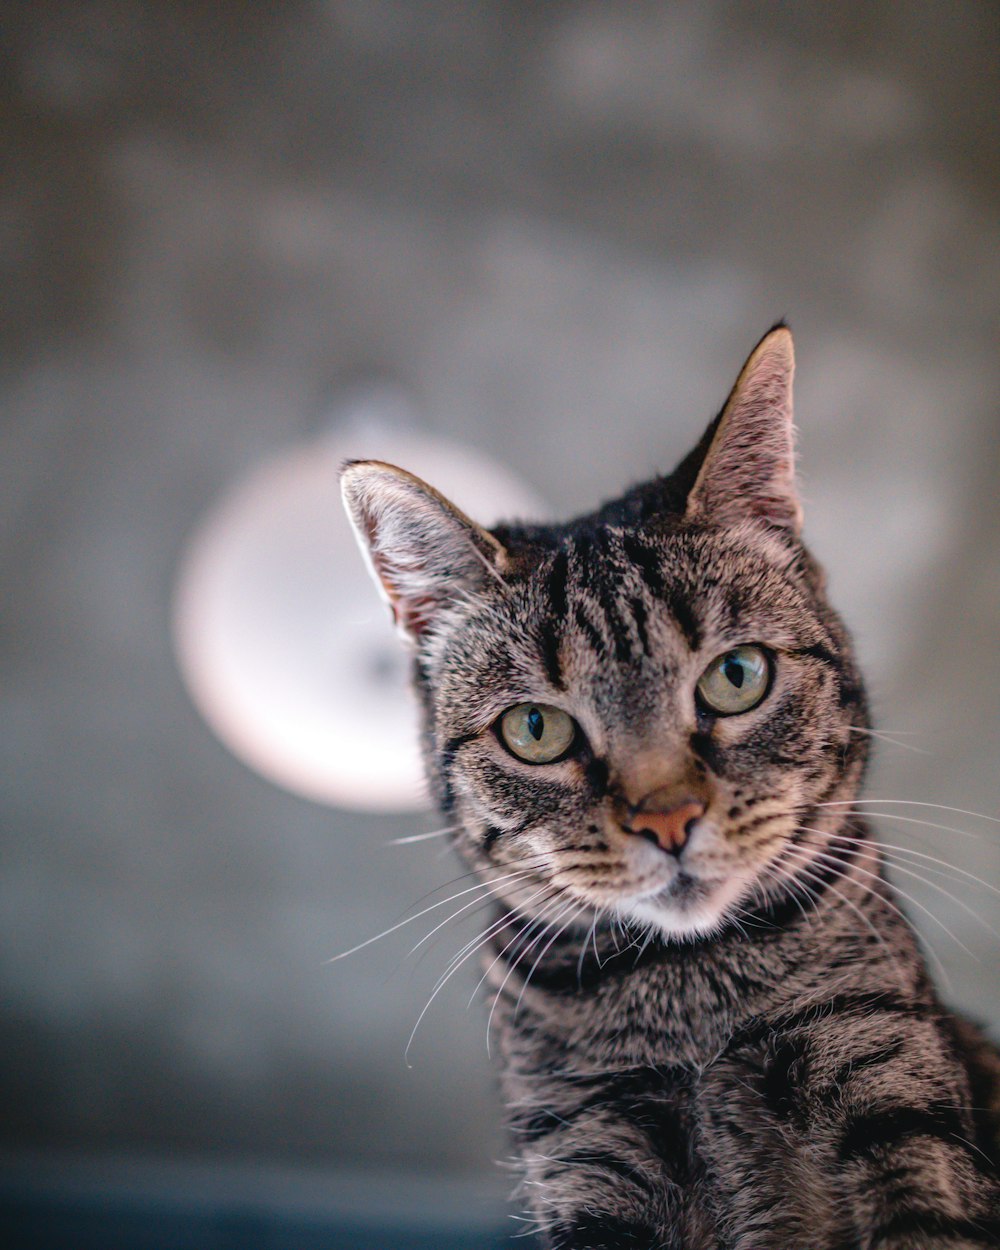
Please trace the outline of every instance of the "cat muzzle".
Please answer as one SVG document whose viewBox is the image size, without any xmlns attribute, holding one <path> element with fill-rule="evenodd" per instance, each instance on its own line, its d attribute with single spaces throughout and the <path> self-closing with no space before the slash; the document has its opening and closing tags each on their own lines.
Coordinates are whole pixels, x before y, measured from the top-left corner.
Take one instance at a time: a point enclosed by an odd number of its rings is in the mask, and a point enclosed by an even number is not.
<svg viewBox="0 0 1000 1250">
<path fill-rule="evenodd" d="M 692 835 L 695 824 L 705 813 L 707 809 L 704 801 L 690 795 L 678 798 L 675 791 L 657 790 L 646 796 L 639 804 L 629 807 L 627 818 L 623 825 L 626 832 L 645 837 L 654 842 L 668 853 L 679 856 Z"/>
</svg>

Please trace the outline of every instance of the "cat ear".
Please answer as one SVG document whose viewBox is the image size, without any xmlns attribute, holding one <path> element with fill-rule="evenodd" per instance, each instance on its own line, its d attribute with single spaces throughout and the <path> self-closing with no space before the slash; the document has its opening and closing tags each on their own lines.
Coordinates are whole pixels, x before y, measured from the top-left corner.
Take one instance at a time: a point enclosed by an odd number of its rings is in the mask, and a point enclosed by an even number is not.
<svg viewBox="0 0 1000 1250">
<path fill-rule="evenodd" d="M 769 332 L 754 349 L 743 368 L 715 426 L 714 434 L 687 502 L 686 517 L 730 526 L 746 519 L 761 519 L 771 526 L 798 535 L 803 517 L 794 479 L 794 442 L 792 392 L 794 357 L 792 336 L 788 328 L 781 324 Z"/>
<path fill-rule="evenodd" d="M 404 637 L 417 642 L 432 624 L 438 613 L 470 593 L 481 590 L 490 578 L 500 581 L 506 565 L 506 552 L 500 543 L 419 478 L 395 466 L 377 461 L 348 461 L 342 469 L 341 483 L 344 502 L 362 551 Z"/>
</svg>

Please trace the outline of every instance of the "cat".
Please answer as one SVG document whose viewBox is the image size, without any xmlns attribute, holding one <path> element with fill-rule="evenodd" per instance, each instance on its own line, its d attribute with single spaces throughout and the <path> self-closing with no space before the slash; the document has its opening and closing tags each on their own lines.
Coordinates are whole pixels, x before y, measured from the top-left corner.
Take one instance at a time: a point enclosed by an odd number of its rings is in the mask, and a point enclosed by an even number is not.
<svg viewBox="0 0 1000 1250">
<path fill-rule="evenodd" d="M 794 469 L 791 332 L 779 323 L 754 348 L 721 412 L 678 468 L 565 525 L 506 524 L 486 531 L 406 470 L 376 461 L 348 461 L 341 476 L 346 507 L 377 583 L 411 652 L 428 777 L 459 852 L 497 902 L 483 939 L 511 1133 L 520 1158 L 521 1196 L 546 1250 L 953 1250 L 1000 1246 L 1000 1056 L 976 1027 L 942 1008 L 857 801 L 870 743 L 865 691 L 846 630 L 825 597 L 823 573 L 803 544 Z"/>
</svg>

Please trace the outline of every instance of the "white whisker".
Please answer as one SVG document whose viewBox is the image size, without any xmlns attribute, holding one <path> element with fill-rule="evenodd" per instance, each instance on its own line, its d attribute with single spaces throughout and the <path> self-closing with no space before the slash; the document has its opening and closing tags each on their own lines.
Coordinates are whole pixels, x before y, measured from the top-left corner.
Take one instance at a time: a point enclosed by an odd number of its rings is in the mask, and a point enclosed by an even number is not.
<svg viewBox="0 0 1000 1250">
<path fill-rule="evenodd" d="M 465 904 L 434 927 L 407 952 L 407 957 L 413 954 L 443 928 L 469 909 L 477 906 L 486 900 L 477 898 Z M 525 872 L 523 876 L 531 876 L 532 872 Z"/>
<path fill-rule="evenodd" d="M 893 861 L 890 857 L 888 865 L 899 872 L 905 874 L 939 892 L 965 911 L 992 934 L 1000 940 L 1000 933 L 965 902 L 936 882 L 915 871 L 912 867 Z M 902 891 L 898 891 L 898 886 L 897 891 L 908 901 L 921 906 L 917 901 Z M 834 835 L 836 841 L 856 842 L 860 840 L 842 838 Z M 871 843 L 861 842 L 870 847 Z M 935 869 L 926 869 L 931 873 Z M 963 947 L 971 955 L 973 954 Z"/>
<path fill-rule="evenodd" d="M 412 1066 L 409 1061 L 409 1052 L 420 1025 L 425 1016 L 438 995 L 450 979 L 464 963 L 464 958 L 452 966 L 438 981 L 416 1020 L 404 1050 L 404 1061 L 408 1068 Z"/>
<path fill-rule="evenodd" d="M 523 870 L 479 883 L 432 904 L 411 916 L 405 918 L 379 933 L 347 950 L 336 955 L 325 961 L 327 964 L 334 963 L 349 956 L 400 929 L 429 913 L 472 892 L 479 891 L 489 892 L 495 885 L 531 874 L 531 870 Z"/>
<path fill-rule="evenodd" d="M 822 885 L 854 911 L 880 944 L 897 973 L 901 989 L 905 990 L 907 986 L 904 972 L 895 954 L 883 935 L 856 903 L 812 869 L 813 858 L 806 855 L 804 848 L 798 847 L 786 847 L 784 852 L 796 852 L 805 857 L 800 862 L 797 872 L 805 875 L 818 884 Z M 908 917 L 898 908 L 889 903 L 890 907 L 898 914 L 907 928 L 913 931 L 913 927 Z M 936 961 L 944 979 L 947 980 L 946 972 L 934 953 L 929 951 Z M 811 890 L 813 897 L 819 900 L 819 894 Z M 868 894 L 872 893 L 871 888 L 862 886 Z"/>
<path fill-rule="evenodd" d="M 570 900 L 566 907 L 552 920 L 549 927 L 553 927 L 566 913 L 567 908 L 571 910 L 570 918 L 555 931 L 550 939 L 540 951 L 524 979 L 516 1001 L 512 1019 L 516 1020 L 521 1004 L 523 996 L 530 982 L 532 976 L 545 956 L 562 933 L 569 927 L 585 908 L 585 903 L 578 901 Z"/>
<path fill-rule="evenodd" d="M 988 821 L 1000 825 L 1000 818 L 966 809 L 922 801 L 878 798 L 856 798 L 851 800 L 835 800 L 816 804 L 817 807 L 837 807 L 878 804 L 897 806 L 913 806 L 931 808 L 968 816 Z"/>
<path fill-rule="evenodd" d="M 508 981 L 515 970 L 521 957 L 526 954 L 543 936 L 547 929 L 547 921 L 536 936 L 511 959 L 506 973 L 496 993 L 487 1019 L 486 1036 L 487 1053 L 491 1058 L 491 1046 L 490 1041 L 492 1022 L 496 1008 L 500 1001 L 504 989 Z M 517 937 L 522 938 L 540 922 L 546 907 L 535 919 L 532 923 L 524 928 Z M 513 940 L 490 966 L 489 972 L 498 960 L 514 944 Z"/>
<path fill-rule="evenodd" d="M 400 837 L 389 840 L 385 845 L 390 846 L 397 846 L 428 841 L 460 830 L 461 826 L 455 825 L 428 832 Z"/>
<path fill-rule="evenodd" d="M 927 915 L 929 919 L 939 926 L 966 954 L 977 962 L 981 962 L 975 954 L 931 911 L 925 906 L 906 892 L 895 886 L 895 893 Z M 853 871 L 857 871 L 884 885 L 887 884 L 880 875 L 862 867 L 856 863 L 849 865 Z M 839 864 L 837 858 L 824 851 L 816 851 L 816 857 L 824 860 L 833 865 Z M 809 832 L 822 833 L 818 830 L 808 829 Z M 889 901 L 883 897 L 884 903 Z"/>
<path fill-rule="evenodd" d="M 895 738 L 896 731 L 881 731 L 853 726 L 848 726 L 848 731 L 878 739 L 898 748 L 924 755 L 930 755 L 929 751 L 910 743 L 900 742 Z M 906 731 L 897 731 L 901 734 Z"/>
<path fill-rule="evenodd" d="M 1000 897 L 1000 890 L 981 877 L 939 858 L 916 850 L 910 847 L 887 843 L 877 836 L 870 840 L 842 834 L 830 835 L 838 841 L 849 842 L 867 845 L 875 845 L 881 850 L 889 853 L 886 858 L 892 864 L 894 855 L 903 854 L 941 866 L 938 870 L 928 867 L 924 871 L 931 872 L 939 871 L 942 876 L 959 875 L 974 882 L 986 890 Z"/>
</svg>

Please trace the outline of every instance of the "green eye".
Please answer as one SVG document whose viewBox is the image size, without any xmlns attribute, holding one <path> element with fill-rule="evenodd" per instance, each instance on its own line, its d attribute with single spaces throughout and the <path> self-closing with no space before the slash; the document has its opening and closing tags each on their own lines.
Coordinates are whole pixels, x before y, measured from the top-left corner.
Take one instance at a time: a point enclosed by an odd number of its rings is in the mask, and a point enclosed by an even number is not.
<svg viewBox="0 0 1000 1250">
<path fill-rule="evenodd" d="M 761 647 L 754 645 L 743 645 L 726 652 L 713 660 L 698 681 L 697 691 L 703 704 L 709 709 L 721 715 L 733 715 L 746 712 L 761 702 L 767 691 L 770 675 L 770 665 L 766 654 Z"/>
<path fill-rule="evenodd" d="M 528 763 L 543 764 L 554 762 L 566 753 L 576 736 L 576 723 L 564 712 L 552 706 L 541 704 L 523 703 L 508 709 L 500 718 L 499 731 L 503 741 L 514 755 Z"/>
</svg>

